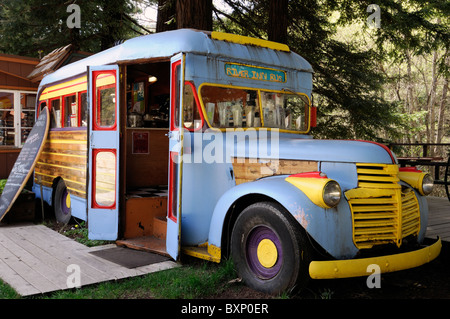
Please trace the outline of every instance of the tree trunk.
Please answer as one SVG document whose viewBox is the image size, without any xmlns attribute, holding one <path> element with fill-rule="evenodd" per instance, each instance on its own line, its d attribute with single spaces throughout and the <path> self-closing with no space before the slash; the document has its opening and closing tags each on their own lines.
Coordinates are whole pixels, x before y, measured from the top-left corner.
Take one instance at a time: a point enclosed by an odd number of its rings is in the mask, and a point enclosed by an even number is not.
<svg viewBox="0 0 450 319">
<path fill-rule="evenodd" d="M 212 0 L 176 0 L 176 13 L 177 27 L 178 29 L 185 28 L 191 28 L 201 30 L 212 31 Z"/>
<path fill-rule="evenodd" d="M 288 36 L 287 32 L 288 26 L 288 0 L 269 0 L 269 12 L 268 35 L 268 40 L 286 44 Z"/>
<path fill-rule="evenodd" d="M 158 10 L 157 15 L 156 32 L 160 32 L 172 30 L 176 29 L 177 25 L 175 20 L 176 12 L 176 0 L 158 0 Z"/>
<path fill-rule="evenodd" d="M 437 85 L 438 72 L 437 71 L 437 52 L 435 51 L 433 56 L 432 73 L 432 81 L 429 94 L 427 100 L 427 108 L 429 116 L 429 133 L 427 137 L 427 143 L 435 143 L 435 124 L 436 120 L 435 111 L 435 105 Z M 432 154 L 430 154 L 432 157 L 434 152 L 432 150 Z"/>
<path fill-rule="evenodd" d="M 445 110 L 447 106 L 448 101 L 447 96 L 448 98 L 449 80 L 449 76 L 445 76 L 444 81 L 442 93 L 442 97 L 440 103 L 439 113 L 438 124 L 438 129 L 436 143 L 441 143 L 444 135 Z M 445 62 L 448 67 L 450 64 L 450 56 L 447 48 L 445 55 Z"/>
</svg>

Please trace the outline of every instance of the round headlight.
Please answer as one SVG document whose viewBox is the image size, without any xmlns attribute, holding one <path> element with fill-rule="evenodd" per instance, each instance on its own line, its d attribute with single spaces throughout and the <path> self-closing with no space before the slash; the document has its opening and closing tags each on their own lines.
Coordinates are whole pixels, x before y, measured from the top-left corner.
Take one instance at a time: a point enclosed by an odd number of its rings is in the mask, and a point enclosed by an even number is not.
<svg viewBox="0 0 450 319">
<path fill-rule="evenodd" d="M 422 191 L 424 195 L 428 195 L 432 192 L 434 184 L 434 179 L 428 174 L 426 174 L 423 179 L 422 182 Z"/>
<path fill-rule="evenodd" d="M 339 185 L 336 181 L 329 181 L 325 186 L 323 190 L 323 200 L 326 205 L 330 207 L 335 207 L 340 202 L 341 196 L 341 189 Z"/>
</svg>

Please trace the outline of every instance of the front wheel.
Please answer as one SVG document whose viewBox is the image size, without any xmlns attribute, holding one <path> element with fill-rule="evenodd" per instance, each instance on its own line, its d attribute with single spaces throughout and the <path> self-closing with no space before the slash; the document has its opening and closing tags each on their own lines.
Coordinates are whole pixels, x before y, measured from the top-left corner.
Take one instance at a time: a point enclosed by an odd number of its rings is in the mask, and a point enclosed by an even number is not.
<svg viewBox="0 0 450 319">
<path fill-rule="evenodd" d="M 310 253 L 303 229 L 292 220 L 281 206 L 270 202 L 261 202 L 249 206 L 239 215 L 234 226 L 231 239 L 231 255 L 239 275 L 248 286 L 256 290 L 272 294 L 276 294 L 305 286 L 309 277 L 308 271 L 310 259 Z"/>
</svg>

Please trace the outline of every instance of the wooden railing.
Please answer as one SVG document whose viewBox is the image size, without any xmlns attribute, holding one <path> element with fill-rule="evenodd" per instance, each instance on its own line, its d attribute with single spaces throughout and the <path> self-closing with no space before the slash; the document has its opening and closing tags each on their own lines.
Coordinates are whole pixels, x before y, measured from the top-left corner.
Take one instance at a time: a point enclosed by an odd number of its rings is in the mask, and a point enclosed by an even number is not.
<svg viewBox="0 0 450 319">
<path fill-rule="evenodd" d="M 450 183 L 450 143 L 391 143 L 387 146 L 392 150 L 396 146 L 421 146 L 422 150 L 422 156 L 409 156 L 403 157 L 401 156 L 397 157 L 399 163 L 401 167 L 408 166 L 428 166 L 434 168 L 434 183 L 440 185 L 444 185 L 445 190 L 447 196 L 450 202 L 450 189 L 449 191 Z M 430 156 L 430 151 L 429 147 L 443 147 L 448 148 L 441 153 L 443 154 L 447 154 L 447 158 L 440 156 Z M 446 168 L 442 171 L 441 168 Z"/>
</svg>

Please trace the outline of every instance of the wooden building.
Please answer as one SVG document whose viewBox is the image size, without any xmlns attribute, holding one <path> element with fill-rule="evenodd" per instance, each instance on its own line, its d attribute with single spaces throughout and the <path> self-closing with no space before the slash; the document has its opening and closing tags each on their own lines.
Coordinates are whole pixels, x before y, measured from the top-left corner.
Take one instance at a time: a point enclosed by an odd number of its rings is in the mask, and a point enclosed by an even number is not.
<svg viewBox="0 0 450 319">
<path fill-rule="evenodd" d="M 7 178 L 12 167 L 29 132 L 33 126 L 35 118 L 35 103 L 36 95 L 39 83 L 33 82 L 27 77 L 34 69 L 39 62 L 39 59 L 5 54 L 0 54 L 0 178 Z"/>
<path fill-rule="evenodd" d="M 35 105 L 37 89 L 42 78 L 46 75 L 53 72 L 63 66 L 82 59 L 92 54 L 86 52 L 76 51 L 70 44 L 54 50 L 41 59 L 4 54 L 0 54 L 0 179 L 7 178 L 11 169 L 14 164 L 22 146 L 34 124 L 35 118 Z"/>
</svg>

